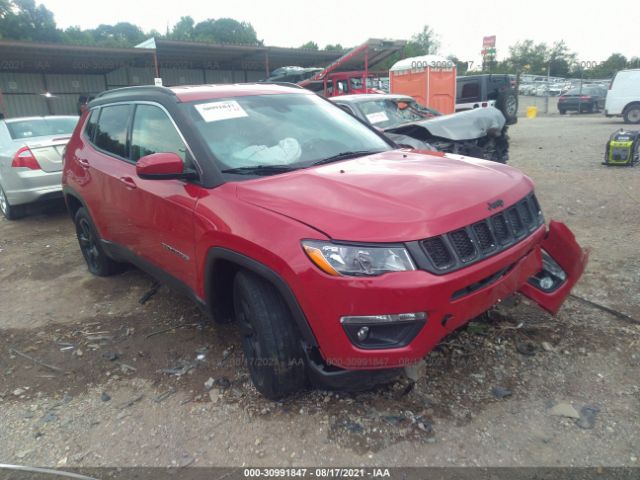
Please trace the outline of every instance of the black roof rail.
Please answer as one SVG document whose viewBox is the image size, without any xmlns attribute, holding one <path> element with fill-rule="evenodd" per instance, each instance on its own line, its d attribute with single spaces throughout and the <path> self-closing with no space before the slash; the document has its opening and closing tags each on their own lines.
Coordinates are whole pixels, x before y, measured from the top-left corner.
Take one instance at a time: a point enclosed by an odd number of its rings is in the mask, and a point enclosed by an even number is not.
<svg viewBox="0 0 640 480">
<path fill-rule="evenodd" d="M 159 93 L 174 96 L 176 96 L 175 92 L 168 88 L 163 86 L 147 85 L 142 85 L 140 86 L 131 86 L 118 88 L 104 91 L 98 94 L 94 99 L 101 99 L 108 96 L 112 94 L 133 93 L 150 93 L 155 94 Z"/>
</svg>

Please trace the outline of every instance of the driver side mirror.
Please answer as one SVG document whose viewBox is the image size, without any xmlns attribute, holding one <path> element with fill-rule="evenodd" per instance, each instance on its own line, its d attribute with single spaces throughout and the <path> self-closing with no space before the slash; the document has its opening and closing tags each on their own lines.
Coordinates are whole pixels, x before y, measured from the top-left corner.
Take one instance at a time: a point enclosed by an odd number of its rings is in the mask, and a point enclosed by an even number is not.
<svg viewBox="0 0 640 480">
<path fill-rule="evenodd" d="M 175 153 L 171 152 L 165 152 L 161 153 L 157 153 L 144 156 L 139 159 L 136 164 L 136 173 L 140 178 L 152 180 L 157 179 L 193 179 L 197 178 L 197 172 L 190 170 L 185 170 L 183 161 L 181 157 Z"/>
</svg>

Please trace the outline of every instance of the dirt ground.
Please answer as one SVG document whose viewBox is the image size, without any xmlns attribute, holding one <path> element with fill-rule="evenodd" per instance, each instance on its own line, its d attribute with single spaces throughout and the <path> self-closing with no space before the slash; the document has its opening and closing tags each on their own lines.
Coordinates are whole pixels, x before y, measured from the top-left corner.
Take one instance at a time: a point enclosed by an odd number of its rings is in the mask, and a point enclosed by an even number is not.
<svg viewBox="0 0 640 480">
<path fill-rule="evenodd" d="M 523 301 L 491 313 L 448 338 L 425 359 L 426 370 L 414 385 L 404 378 L 394 384 L 359 394 L 307 391 L 279 403 L 262 398 L 252 386 L 240 352 L 238 335 L 233 325 L 212 327 L 189 300 L 163 287 L 143 305 L 138 302 L 153 280 L 135 269 L 109 279 L 91 277 L 83 264 L 69 216 L 59 207 L 15 222 L 0 221 L 0 463 L 52 466 L 246 466 L 300 465 L 399 466 L 604 466 L 639 465 L 640 451 L 640 324 L 611 315 L 575 299 L 569 299 L 555 319 Z M 521 121 L 512 128 L 512 164 L 534 178 L 545 216 L 567 222 L 583 245 L 591 247 L 591 263 L 574 293 L 640 320 L 640 167 L 612 169 L 601 165 L 605 140 L 621 122 L 598 115 L 551 116 Z M 210 377 L 214 384 L 209 392 L 204 385 Z"/>
</svg>

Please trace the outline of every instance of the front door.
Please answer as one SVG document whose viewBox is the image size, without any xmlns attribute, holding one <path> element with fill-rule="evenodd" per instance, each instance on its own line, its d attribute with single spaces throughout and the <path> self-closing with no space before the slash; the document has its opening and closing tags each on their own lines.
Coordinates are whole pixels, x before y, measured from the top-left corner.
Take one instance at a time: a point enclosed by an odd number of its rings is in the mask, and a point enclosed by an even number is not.
<svg viewBox="0 0 640 480">
<path fill-rule="evenodd" d="M 130 144 L 131 171 L 127 181 L 131 185 L 124 184 L 129 201 L 124 206 L 127 215 L 135 226 L 136 237 L 132 243 L 132 249 L 135 254 L 165 271 L 195 290 L 196 268 L 194 254 L 194 211 L 197 200 L 192 186 L 188 181 L 173 179 L 141 179 L 135 173 L 135 163 L 144 156 L 156 153 L 176 153 L 183 159 L 186 167 L 191 167 L 192 160 L 185 143 L 166 111 L 158 105 L 138 104 L 135 108 L 131 131 Z"/>
</svg>

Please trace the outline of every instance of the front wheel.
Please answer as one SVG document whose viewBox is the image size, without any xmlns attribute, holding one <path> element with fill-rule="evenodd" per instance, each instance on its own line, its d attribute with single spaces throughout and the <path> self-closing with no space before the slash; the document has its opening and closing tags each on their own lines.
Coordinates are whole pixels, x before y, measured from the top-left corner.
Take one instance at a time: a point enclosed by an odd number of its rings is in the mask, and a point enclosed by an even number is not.
<svg viewBox="0 0 640 480">
<path fill-rule="evenodd" d="M 257 390 L 269 399 L 276 400 L 303 388 L 307 382 L 306 371 L 300 339 L 289 310 L 282 297 L 272 284 L 251 272 L 241 271 L 234 277 L 234 291 L 233 295 L 235 315 L 241 329 L 243 348 L 252 380 Z"/>
<path fill-rule="evenodd" d="M 99 237 L 91 219 L 86 209 L 82 206 L 76 213 L 74 218 L 79 245 L 90 272 L 98 276 L 109 276 L 121 272 L 124 268 L 124 264 L 115 261 L 106 255 L 100 241 Z"/>
</svg>

